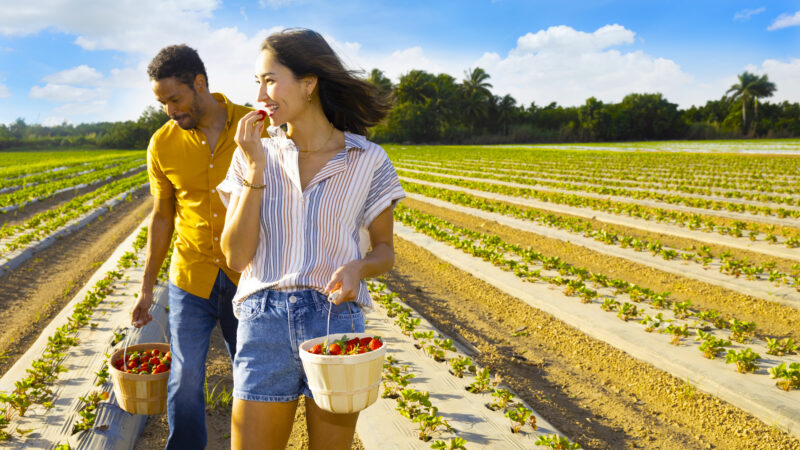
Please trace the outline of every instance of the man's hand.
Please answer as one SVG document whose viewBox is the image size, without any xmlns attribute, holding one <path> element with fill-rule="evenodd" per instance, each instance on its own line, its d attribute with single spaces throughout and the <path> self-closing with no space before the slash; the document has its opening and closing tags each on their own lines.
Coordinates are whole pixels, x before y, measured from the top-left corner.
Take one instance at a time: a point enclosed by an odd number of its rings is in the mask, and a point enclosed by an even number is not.
<svg viewBox="0 0 800 450">
<path fill-rule="evenodd" d="M 131 313 L 131 324 L 137 328 L 144 326 L 152 320 L 152 315 L 148 312 L 153 302 L 153 295 L 152 288 L 150 289 L 142 288 L 138 299 Z"/>
</svg>

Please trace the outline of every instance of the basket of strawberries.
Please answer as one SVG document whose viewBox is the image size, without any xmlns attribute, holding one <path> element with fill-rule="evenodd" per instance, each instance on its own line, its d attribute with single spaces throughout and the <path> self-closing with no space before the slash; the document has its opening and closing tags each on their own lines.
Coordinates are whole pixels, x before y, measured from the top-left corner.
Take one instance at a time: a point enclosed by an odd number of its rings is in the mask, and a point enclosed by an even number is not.
<svg viewBox="0 0 800 450">
<path fill-rule="evenodd" d="M 320 408 L 333 413 L 352 413 L 360 411 L 371 405 L 377 400 L 386 348 L 381 339 L 364 333 L 355 334 L 334 334 L 305 341 L 301 344 L 299 353 L 308 382 L 315 402 Z"/>
<path fill-rule="evenodd" d="M 114 392 L 119 405 L 124 410 L 132 414 L 140 414 L 151 415 L 163 413 L 166 408 L 167 386 L 171 361 L 171 354 L 169 344 L 165 343 L 143 343 L 130 346 L 125 346 L 113 354 L 109 360 L 109 370 L 113 382 Z"/>
</svg>

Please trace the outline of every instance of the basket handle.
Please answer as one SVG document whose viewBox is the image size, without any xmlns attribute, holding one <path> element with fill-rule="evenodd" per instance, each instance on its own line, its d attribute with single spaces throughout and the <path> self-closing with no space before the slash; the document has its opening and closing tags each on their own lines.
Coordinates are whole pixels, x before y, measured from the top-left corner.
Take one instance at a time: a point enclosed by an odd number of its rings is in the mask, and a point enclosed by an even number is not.
<svg viewBox="0 0 800 450">
<path fill-rule="evenodd" d="M 134 329 L 138 329 L 134 325 L 130 325 L 127 327 L 129 329 L 124 340 L 123 345 L 123 364 L 127 358 L 126 353 L 132 332 Z M 165 327 L 156 320 L 152 320 L 151 323 L 154 322 L 158 324 L 164 338 L 165 343 L 168 343 Z M 142 328 L 148 324 L 146 324 L 139 328 Z"/>
</svg>

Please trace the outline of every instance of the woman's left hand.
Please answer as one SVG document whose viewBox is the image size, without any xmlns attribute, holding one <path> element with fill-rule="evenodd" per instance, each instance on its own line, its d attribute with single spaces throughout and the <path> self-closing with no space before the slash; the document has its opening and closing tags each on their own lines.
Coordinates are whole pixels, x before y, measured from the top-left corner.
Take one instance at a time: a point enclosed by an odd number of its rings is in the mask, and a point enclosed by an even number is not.
<svg viewBox="0 0 800 450">
<path fill-rule="evenodd" d="M 354 261 L 338 268 L 333 274 L 330 281 L 327 285 L 325 289 L 328 294 L 334 292 L 337 294 L 333 296 L 332 302 L 336 305 L 346 302 L 355 300 L 358 292 L 359 284 L 361 280 L 360 273 L 358 266 L 358 261 Z"/>
</svg>

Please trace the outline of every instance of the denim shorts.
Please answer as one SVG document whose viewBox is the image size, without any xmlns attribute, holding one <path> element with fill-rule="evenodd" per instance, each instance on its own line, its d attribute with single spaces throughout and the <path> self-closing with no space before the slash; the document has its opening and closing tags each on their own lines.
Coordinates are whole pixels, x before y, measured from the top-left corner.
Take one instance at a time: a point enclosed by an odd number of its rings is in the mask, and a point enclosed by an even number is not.
<svg viewBox="0 0 800 450">
<path fill-rule="evenodd" d="M 305 290 L 293 292 L 262 290 L 246 298 L 240 306 L 235 359 L 233 365 L 234 397 L 245 400 L 268 402 L 286 402 L 296 400 L 301 394 L 313 399 L 298 351 L 300 344 L 309 339 L 325 336 L 329 309 L 333 308 L 330 315 L 330 333 L 364 333 L 365 320 L 361 309 L 354 302 L 346 302 L 337 306 L 329 303 L 325 295 L 315 290 Z"/>
</svg>

